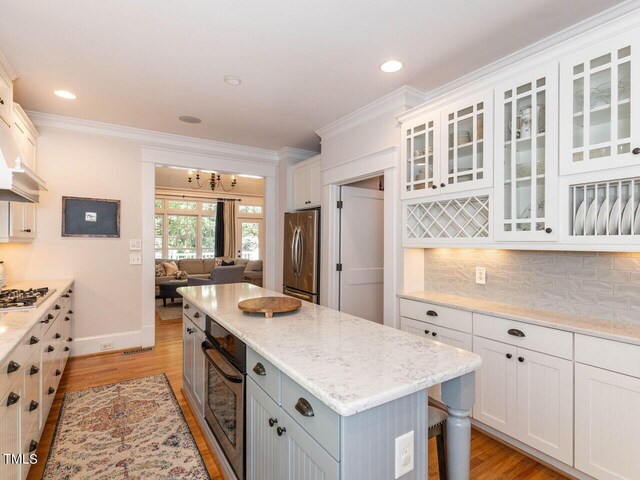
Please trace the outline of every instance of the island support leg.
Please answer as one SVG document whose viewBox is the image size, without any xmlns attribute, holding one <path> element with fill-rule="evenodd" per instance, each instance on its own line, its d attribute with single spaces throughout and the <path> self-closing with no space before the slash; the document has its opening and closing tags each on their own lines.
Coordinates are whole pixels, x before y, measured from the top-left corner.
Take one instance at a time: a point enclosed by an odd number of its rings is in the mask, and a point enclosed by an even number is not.
<svg viewBox="0 0 640 480">
<path fill-rule="evenodd" d="M 442 401 L 446 404 L 449 417 L 446 424 L 447 467 L 449 480 L 468 480 L 470 476 L 470 452 L 471 426 L 469 418 L 475 399 L 475 373 L 471 372 L 443 383 L 441 397 Z"/>
</svg>

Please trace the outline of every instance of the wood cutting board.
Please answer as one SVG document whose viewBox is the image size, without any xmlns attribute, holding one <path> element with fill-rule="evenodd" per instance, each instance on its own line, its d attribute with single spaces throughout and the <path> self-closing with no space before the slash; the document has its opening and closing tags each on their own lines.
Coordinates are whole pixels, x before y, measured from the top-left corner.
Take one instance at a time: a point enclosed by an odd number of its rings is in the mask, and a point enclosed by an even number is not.
<svg viewBox="0 0 640 480">
<path fill-rule="evenodd" d="M 252 313 L 264 313 L 266 318 L 272 318 L 274 313 L 284 313 L 298 310 L 302 305 L 301 300 L 290 297 L 254 297 L 256 298 L 247 299 L 239 302 L 238 307 L 241 311 Z"/>
</svg>

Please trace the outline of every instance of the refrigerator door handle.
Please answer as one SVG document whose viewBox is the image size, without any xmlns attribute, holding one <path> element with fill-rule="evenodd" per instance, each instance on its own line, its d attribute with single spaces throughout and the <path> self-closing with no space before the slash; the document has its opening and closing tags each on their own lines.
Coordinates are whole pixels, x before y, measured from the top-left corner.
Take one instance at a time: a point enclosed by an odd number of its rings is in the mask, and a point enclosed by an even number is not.
<svg viewBox="0 0 640 480">
<path fill-rule="evenodd" d="M 302 273 L 303 257 L 303 247 L 304 249 L 303 240 L 304 242 L 302 230 L 299 226 L 298 238 L 297 251 L 297 268 L 299 277 Z"/>
<path fill-rule="evenodd" d="M 297 270 L 296 261 L 297 257 L 296 252 L 297 239 L 298 227 L 294 227 L 293 237 L 291 243 L 291 258 L 293 270 L 294 274 L 297 275 Z"/>
</svg>

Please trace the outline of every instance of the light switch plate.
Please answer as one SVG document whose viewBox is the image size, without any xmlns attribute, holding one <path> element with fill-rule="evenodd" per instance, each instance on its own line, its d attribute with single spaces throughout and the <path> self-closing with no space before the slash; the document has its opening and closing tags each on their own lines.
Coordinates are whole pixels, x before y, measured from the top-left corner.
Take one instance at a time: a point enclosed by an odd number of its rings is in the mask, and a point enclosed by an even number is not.
<svg viewBox="0 0 640 480">
<path fill-rule="evenodd" d="M 395 439 L 395 479 L 398 479 L 414 469 L 414 430 L 400 436 Z"/>
<path fill-rule="evenodd" d="M 130 264 L 133 265 L 138 265 L 142 264 L 142 256 L 140 252 L 130 252 Z"/>
<path fill-rule="evenodd" d="M 482 267 L 476 267 L 476 284 L 480 284 L 485 285 L 486 283 L 486 268 Z"/>
<path fill-rule="evenodd" d="M 141 240 L 139 239 L 130 239 L 130 250 L 133 251 L 137 251 L 141 250 Z"/>
</svg>

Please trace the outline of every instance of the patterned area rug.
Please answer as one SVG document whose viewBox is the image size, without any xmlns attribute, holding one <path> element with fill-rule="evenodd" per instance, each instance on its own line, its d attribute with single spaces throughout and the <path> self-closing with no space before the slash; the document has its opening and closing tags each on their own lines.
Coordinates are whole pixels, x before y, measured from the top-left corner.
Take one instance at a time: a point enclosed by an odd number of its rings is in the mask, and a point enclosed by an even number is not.
<svg viewBox="0 0 640 480">
<path fill-rule="evenodd" d="M 162 374 L 93 388 L 65 394 L 43 478 L 47 480 L 78 480 L 83 479 L 102 480 L 123 479 L 132 480 L 155 479 L 180 479 L 191 480 L 210 479 L 198 449 L 166 376 Z"/>
<path fill-rule="evenodd" d="M 178 320 L 182 318 L 182 302 L 176 302 L 172 304 L 169 300 L 166 307 L 163 306 L 162 300 L 156 300 L 156 311 L 158 315 L 161 320 Z"/>
</svg>

